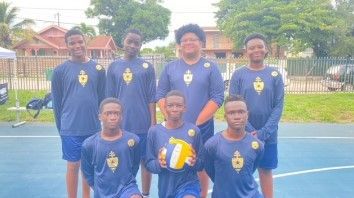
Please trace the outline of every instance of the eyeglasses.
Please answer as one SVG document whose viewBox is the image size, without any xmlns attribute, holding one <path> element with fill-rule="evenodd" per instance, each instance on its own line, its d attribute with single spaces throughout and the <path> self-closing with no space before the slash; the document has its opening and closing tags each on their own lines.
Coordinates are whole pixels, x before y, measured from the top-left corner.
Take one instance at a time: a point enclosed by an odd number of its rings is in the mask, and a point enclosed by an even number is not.
<svg viewBox="0 0 354 198">
<path fill-rule="evenodd" d="M 197 38 L 191 38 L 189 39 L 185 39 L 181 40 L 181 43 L 194 42 L 196 42 L 200 40 Z"/>
</svg>

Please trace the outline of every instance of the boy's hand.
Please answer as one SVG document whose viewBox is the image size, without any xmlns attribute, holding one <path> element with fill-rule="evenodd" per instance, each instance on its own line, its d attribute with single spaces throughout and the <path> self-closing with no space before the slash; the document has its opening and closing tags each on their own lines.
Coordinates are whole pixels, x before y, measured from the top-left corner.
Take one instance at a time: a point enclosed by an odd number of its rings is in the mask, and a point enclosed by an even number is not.
<svg viewBox="0 0 354 198">
<path fill-rule="evenodd" d="M 167 168 L 166 157 L 166 152 L 167 152 L 166 148 L 162 147 L 159 151 L 158 157 L 159 163 L 162 168 Z"/>
</svg>

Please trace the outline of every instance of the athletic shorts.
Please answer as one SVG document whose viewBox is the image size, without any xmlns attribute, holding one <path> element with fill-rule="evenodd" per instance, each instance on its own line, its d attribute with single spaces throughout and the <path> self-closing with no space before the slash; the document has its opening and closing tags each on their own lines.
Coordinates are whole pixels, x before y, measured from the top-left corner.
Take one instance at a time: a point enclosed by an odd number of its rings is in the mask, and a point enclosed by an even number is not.
<svg viewBox="0 0 354 198">
<path fill-rule="evenodd" d="M 145 160 L 146 154 L 147 137 L 147 133 L 142 133 L 144 134 L 136 134 L 139 138 L 140 139 L 139 144 L 141 156 L 141 160 Z"/>
<path fill-rule="evenodd" d="M 201 125 L 196 126 L 200 129 L 201 137 L 202 135 L 203 144 L 210 138 L 214 135 L 214 121 L 215 120 L 211 119 L 205 123 Z"/>
<path fill-rule="evenodd" d="M 141 194 L 136 183 L 132 183 L 122 189 L 122 191 L 120 192 L 118 197 L 125 198 L 129 198 L 134 195 L 141 195 Z"/>
<path fill-rule="evenodd" d="M 74 162 L 80 161 L 81 157 L 81 150 L 83 141 L 87 138 L 91 136 L 91 135 L 87 136 L 61 136 L 62 148 L 62 158 L 67 161 Z"/>
<path fill-rule="evenodd" d="M 278 155 L 277 144 L 265 144 L 264 147 L 264 153 L 262 158 L 258 166 L 260 168 L 271 170 L 272 169 L 276 169 L 278 164 Z"/>
<path fill-rule="evenodd" d="M 200 196 L 201 189 L 200 184 L 198 180 L 197 180 L 193 182 L 190 182 L 184 185 L 178 189 L 175 197 L 178 198 L 182 198 L 187 195 L 191 195 L 197 198 L 201 197 Z"/>
</svg>

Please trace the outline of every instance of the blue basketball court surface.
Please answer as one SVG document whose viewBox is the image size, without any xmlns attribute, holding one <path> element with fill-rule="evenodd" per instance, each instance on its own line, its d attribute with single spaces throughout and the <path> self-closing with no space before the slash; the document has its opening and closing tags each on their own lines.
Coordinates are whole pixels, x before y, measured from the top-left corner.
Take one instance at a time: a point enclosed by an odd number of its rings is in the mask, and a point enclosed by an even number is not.
<svg viewBox="0 0 354 198">
<path fill-rule="evenodd" d="M 279 131 L 279 166 L 274 172 L 274 188 L 276 198 L 354 198 L 354 124 L 301 124 L 281 123 Z M 32 197 L 37 198 L 66 197 L 66 187 L 65 182 L 66 162 L 61 159 L 61 143 L 54 124 L 29 123 L 17 128 L 11 128 L 11 123 L 0 123 L 0 198 Z M 154 175 L 150 198 L 157 198 L 157 177 Z M 226 123 L 220 122 L 216 124 L 216 132 L 224 129 Z M 138 173 L 137 179 L 140 186 L 140 173 Z M 80 189 L 78 198 L 82 196 Z M 257 172 L 254 177 L 258 177 Z M 212 189 L 212 183 L 209 188 Z"/>
</svg>

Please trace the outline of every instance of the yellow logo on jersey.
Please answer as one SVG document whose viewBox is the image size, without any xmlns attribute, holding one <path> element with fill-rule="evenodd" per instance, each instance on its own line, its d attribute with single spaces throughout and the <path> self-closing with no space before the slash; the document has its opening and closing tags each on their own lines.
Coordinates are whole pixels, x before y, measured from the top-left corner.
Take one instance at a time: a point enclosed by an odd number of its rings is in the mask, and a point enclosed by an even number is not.
<svg viewBox="0 0 354 198">
<path fill-rule="evenodd" d="M 278 76 L 278 72 L 276 71 L 274 71 L 270 74 L 274 77 Z"/>
<path fill-rule="evenodd" d="M 252 148 L 255 150 L 257 150 L 259 147 L 259 143 L 257 141 L 253 141 L 251 144 Z"/>
<path fill-rule="evenodd" d="M 240 151 L 236 151 L 234 154 L 233 158 L 232 159 L 232 164 L 233 168 L 237 171 L 238 174 L 243 167 L 244 165 L 244 159 L 239 152 Z"/>
<path fill-rule="evenodd" d="M 188 130 L 188 134 L 190 137 L 194 137 L 195 135 L 195 130 L 194 129 L 190 129 Z"/>
<path fill-rule="evenodd" d="M 132 80 L 133 78 L 133 74 L 130 69 L 130 68 L 126 68 L 123 74 L 123 80 L 127 83 L 125 84 L 129 84 Z"/>
<path fill-rule="evenodd" d="M 260 94 L 264 89 L 264 83 L 260 77 L 256 77 L 255 81 L 253 83 L 255 91 L 260 95 Z"/>
<path fill-rule="evenodd" d="M 88 81 L 88 76 L 84 70 L 81 70 L 78 76 L 79 83 L 84 87 L 87 83 Z"/>
<path fill-rule="evenodd" d="M 148 63 L 145 62 L 142 64 L 143 68 L 147 69 L 149 67 Z"/>
<path fill-rule="evenodd" d="M 212 65 L 208 62 L 206 62 L 205 64 L 204 62 L 204 67 L 207 68 L 208 68 Z"/>
<path fill-rule="evenodd" d="M 100 65 L 98 63 L 96 66 L 96 70 L 100 71 L 101 70 L 104 68 Z"/>
<path fill-rule="evenodd" d="M 193 79 L 193 75 L 191 71 L 189 70 L 188 69 L 184 75 L 184 81 L 187 86 L 189 86 L 191 83 Z"/>
<path fill-rule="evenodd" d="M 115 172 L 115 171 L 117 168 L 119 164 L 119 160 L 115 153 L 112 151 L 110 151 L 110 152 L 107 159 L 106 159 L 108 167 L 113 171 L 111 172 Z"/>
<path fill-rule="evenodd" d="M 133 139 L 129 139 L 127 143 L 129 147 L 133 147 L 135 144 L 135 140 Z"/>
</svg>

